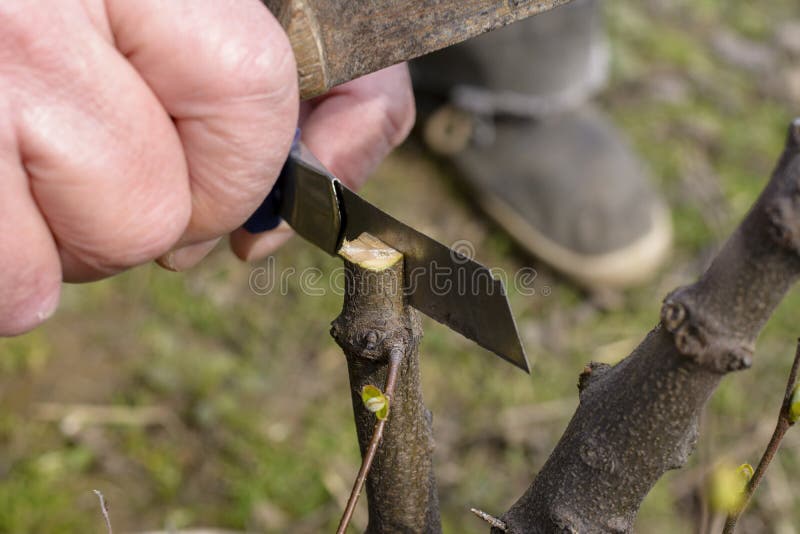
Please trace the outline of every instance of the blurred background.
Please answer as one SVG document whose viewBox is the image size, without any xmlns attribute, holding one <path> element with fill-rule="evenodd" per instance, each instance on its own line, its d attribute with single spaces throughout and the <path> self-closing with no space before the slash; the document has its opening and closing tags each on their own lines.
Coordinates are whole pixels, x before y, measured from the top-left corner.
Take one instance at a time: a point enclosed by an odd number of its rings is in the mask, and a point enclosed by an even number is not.
<svg viewBox="0 0 800 534">
<path fill-rule="evenodd" d="M 196 270 L 176 275 L 148 265 L 106 282 L 65 288 L 61 310 L 41 329 L 19 338 L 0 340 L 0 533 L 106 532 L 93 488 L 104 492 L 116 532 L 135 532 L 211 526 L 236 532 L 328 532 L 335 529 L 359 464 L 344 358 L 327 332 L 342 303 L 326 283 L 339 262 L 296 238 L 269 262 L 239 264 L 223 247 Z M 487 532 L 486 527 L 468 511 L 473 506 L 500 515 L 522 494 L 552 449 L 577 404 L 576 379 L 587 361 L 617 362 L 657 323 L 661 299 L 670 289 L 694 280 L 747 210 L 766 181 L 781 150 L 788 122 L 800 112 L 800 7 L 792 0 L 757 3 L 744 0 L 609 0 L 604 7 L 612 48 L 611 83 L 599 100 L 647 162 L 672 209 L 677 242 L 668 262 L 651 284 L 622 293 L 582 291 L 521 252 L 509 238 L 482 217 L 450 168 L 433 158 L 413 139 L 388 159 L 364 191 L 365 197 L 446 244 L 469 239 L 480 261 L 512 272 L 528 264 L 536 269 L 535 295 L 509 295 L 535 371 L 528 377 L 428 318 L 422 347 L 424 394 L 435 421 L 436 461 L 445 532 Z M 772 430 L 800 329 L 800 293 L 788 296 L 761 336 L 753 369 L 727 377 L 709 403 L 697 449 L 686 468 L 668 474 L 657 484 L 642 507 L 636 531 L 652 533 L 697 532 L 708 519 L 706 477 L 717 461 L 756 463 Z M 741 524 L 740 532 L 797 532 L 800 479 L 800 434 L 792 430 Z M 353 533 L 367 526 L 364 501 L 353 520 Z M 268 271 L 277 273 L 271 292 L 256 279 Z M 316 280 L 300 273 L 311 266 L 323 277 Z"/>
</svg>

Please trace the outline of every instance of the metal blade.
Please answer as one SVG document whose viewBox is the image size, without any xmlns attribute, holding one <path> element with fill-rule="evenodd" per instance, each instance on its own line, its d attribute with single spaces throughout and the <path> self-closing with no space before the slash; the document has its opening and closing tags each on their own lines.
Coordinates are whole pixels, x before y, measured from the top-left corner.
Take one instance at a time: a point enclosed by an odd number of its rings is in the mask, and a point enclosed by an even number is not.
<svg viewBox="0 0 800 534">
<path fill-rule="evenodd" d="M 404 254 L 405 285 L 409 304 L 432 318 L 456 331 L 525 371 L 530 372 L 526 355 L 519 336 L 502 281 L 495 279 L 487 268 L 471 259 L 441 244 L 392 217 L 366 201 L 337 181 L 345 240 L 353 240 L 366 231 Z"/>
<path fill-rule="evenodd" d="M 510 308 L 502 281 L 496 280 L 488 269 L 471 259 L 441 244 L 390 216 L 349 190 L 324 167 L 301 142 L 292 150 L 288 162 L 290 167 L 282 185 L 283 193 L 280 214 L 301 236 L 333 256 L 337 253 L 343 239 L 353 240 L 366 231 L 404 254 L 404 283 L 409 304 L 434 319 L 470 339 L 527 372 L 529 367 Z"/>
<path fill-rule="evenodd" d="M 292 149 L 287 161 L 288 171 L 283 174 L 282 199 L 279 214 L 299 235 L 331 255 L 336 255 L 342 238 L 340 204 L 335 185 L 338 181 L 316 158 L 303 143 L 299 142 Z"/>
</svg>

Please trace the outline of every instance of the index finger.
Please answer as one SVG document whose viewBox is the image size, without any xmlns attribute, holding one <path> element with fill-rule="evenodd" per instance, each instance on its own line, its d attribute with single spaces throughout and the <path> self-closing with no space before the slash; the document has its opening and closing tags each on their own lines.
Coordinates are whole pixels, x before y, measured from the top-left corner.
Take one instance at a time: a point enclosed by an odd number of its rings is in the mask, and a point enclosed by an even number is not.
<svg viewBox="0 0 800 534">
<path fill-rule="evenodd" d="M 415 107 L 407 65 L 400 64 L 344 84 L 306 104 L 301 117 L 302 139 L 316 157 L 336 176 L 352 189 L 358 189 L 382 159 L 408 135 L 415 119 Z M 242 229 L 236 230 L 231 236 L 231 248 L 237 256 L 246 261 L 252 261 L 270 255 L 292 235 L 291 229 L 285 224 L 274 230 L 258 234 L 251 234 Z"/>
<path fill-rule="evenodd" d="M 296 123 L 299 103 L 296 68 L 290 44 L 281 26 L 264 5 L 257 0 L 109 0 L 107 4 L 111 26 L 117 46 L 148 84 L 175 122 L 188 164 L 192 193 L 192 217 L 180 245 L 186 245 L 216 238 L 241 225 L 269 191 L 288 152 Z"/>
</svg>

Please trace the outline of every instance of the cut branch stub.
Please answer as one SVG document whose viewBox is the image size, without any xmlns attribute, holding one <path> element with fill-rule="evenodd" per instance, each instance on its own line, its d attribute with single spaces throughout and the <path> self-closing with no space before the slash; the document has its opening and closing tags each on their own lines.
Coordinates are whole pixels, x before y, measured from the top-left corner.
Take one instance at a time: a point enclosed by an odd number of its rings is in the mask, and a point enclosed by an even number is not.
<svg viewBox="0 0 800 534">
<path fill-rule="evenodd" d="M 403 296 L 402 277 L 403 255 L 368 234 L 362 234 L 357 240 L 344 242 L 338 254 L 345 260 L 345 295 L 342 312 L 332 325 L 332 336 L 347 354 L 358 354 L 359 358 L 384 362 L 388 361 L 389 348 L 400 347 L 403 351 L 408 344 L 417 344 L 421 331 L 416 313 L 411 310 L 407 312 Z"/>
<path fill-rule="evenodd" d="M 562 438 L 528 490 L 501 519 L 512 533 L 575 532 L 631 533 L 641 501 L 665 471 L 683 466 L 697 439 L 697 421 L 706 401 L 726 372 L 751 366 L 755 339 L 772 312 L 800 275 L 800 120 L 791 124 L 784 152 L 762 195 L 698 282 L 674 291 L 664 301 L 660 324 L 650 332 L 632 354 L 612 368 L 587 367 L 580 380 L 580 403 Z"/>
<path fill-rule="evenodd" d="M 394 351 L 402 351 L 403 355 L 394 392 L 390 400 L 390 413 L 384 433 L 366 482 L 369 517 L 368 533 L 389 532 L 415 532 L 436 534 L 441 531 L 437 492 L 432 463 L 433 443 L 431 416 L 423 403 L 419 373 L 418 348 L 422 333 L 418 312 L 406 305 L 403 288 L 403 256 L 369 234 L 362 234 L 358 239 L 344 243 L 339 253 L 345 264 L 345 294 L 342 312 L 332 324 L 331 334 L 342 348 L 347 360 L 351 393 L 359 444 L 363 457 L 369 444 L 376 418 L 364 405 L 360 394 L 365 385 L 381 386 L 386 383 L 389 355 Z"/>
</svg>

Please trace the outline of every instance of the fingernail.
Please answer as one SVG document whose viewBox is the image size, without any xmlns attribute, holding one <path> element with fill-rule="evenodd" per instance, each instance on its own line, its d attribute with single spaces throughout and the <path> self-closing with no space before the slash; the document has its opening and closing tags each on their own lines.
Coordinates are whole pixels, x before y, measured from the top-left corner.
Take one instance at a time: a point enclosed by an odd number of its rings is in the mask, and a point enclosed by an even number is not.
<svg viewBox="0 0 800 534">
<path fill-rule="evenodd" d="M 160 257 L 155 261 L 162 267 L 171 271 L 178 272 L 186 270 L 193 267 L 209 254 L 221 239 L 216 239 L 182 247 L 169 252 Z"/>
<path fill-rule="evenodd" d="M 39 310 L 36 315 L 38 319 L 42 322 L 50 318 L 54 314 L 58 307 L 60 300 L 60 291 L 56 291 L 42 303 Z"/>
<path fill-rule="evenodd" d="M 0 337 L 20 335 L 35 328 L 52 316 L 57 309 L 60 299 L 60 289 L 50 292 L 41 300 L 34 298 L 26 298 L 21 302 L 14 304 L 8 301 L 2 304 L 11 305 L 7 308 L 0 307 Z"/>
</svg>

